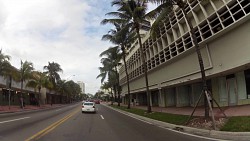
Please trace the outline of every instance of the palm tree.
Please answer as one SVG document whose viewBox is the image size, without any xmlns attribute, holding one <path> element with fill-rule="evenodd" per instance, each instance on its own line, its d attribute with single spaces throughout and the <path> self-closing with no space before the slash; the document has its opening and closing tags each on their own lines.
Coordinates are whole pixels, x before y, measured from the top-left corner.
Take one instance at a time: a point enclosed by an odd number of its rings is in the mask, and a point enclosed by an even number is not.
<svg viewBox="0 0 250 141">
<path fill-rule="evenodd" d="M 6 80 L 6 77 L 9 81 L 8 80 L 8 85 L 5 87 L 9 89 L 9 107 L 10 105 L 10 91 L 12 83 L 12 72 L 13 74 L 16 69 L 13 67 L 11 65 L 9 61 L 10 60 L 10 56 L 8 55 L 3 54 L 1 49 L 0 51 L 0 76 L 3 76 Z"/>
<path fill-rule="evenodd" d="M 47 74 L 49 79 L 52 83 L 54 89 L 56 89 L 56 86 L 58 85 L 56 85 L 59 80 L 61 80 L 59 73 L 60 72 L 62 72 L 63 71 L 58 63 L 52 62 L 53 63 L 48 62 L 48 66 L 44 66 L 45 73 Z"/>
<path fill-rule="evenodd" d="M 121 30 L 125 30 L 131 28 L 132 32 L 134 29 L 137 34 L 137 38 L 139 43 L 140 53 L 142 64 L 144 71 L 145 81 L 146 85 L 147 101 L 147 112 L 149 113 L 151 112 L 150 97 L 150 93 L 148 83 L 148 75 L 146 62 L 144 53 L 143 53 L 141 37 L 140 32 L 140 30 L 144 28 L 146 26 L 142 26 L 146 23 L 148 23 L 148 21 L 146 19 L 147 15 L 146 14 L 147 4 L 146 0 L 114 0 L 113 2 L 112 0 L 112 5 L 114 5 L 118 6 L 118 11 L 116 12 L 111 12 L 106 14 L 112 16 L 117 17 L 114 19 L 105 19 L 101 22 L 104 24 L 109 23 L 113 24 L 114 23 L 126 23 L 125 27 Z"/>
<path fill-rule="evenodd" d="M 101 82 L 103 86 L 105 83 L 108 83 L 103 81 L 107 78 L 106 77 L 108 78 L 108 82 L 112 90 L 112 86 L 114 86 L 114 82 L 113 84 L 114 81 L 111 79 L 111 77 L 114 73 L 115 72 L 111 69 L 110 68 L 108 63 L 106 63 L 105 62 L 105 61 L 101 63 L 103 63 L 103 67 L 99 67 L 100 73 L 97 77 L 97 78 L 101 78 Z M 111 105 L 113 105 L 114 99 L 113 95 L 111 95 Z M 110 79 L 111 80 L 112 80 L 112 85 L 111 83 Z M 116 91 L 115 92 L 116 94 Z"/>
<path fill-rule="evenodd" d="M 101 88 L 101 89 L 108 90 L 108 91 L 111 96 L 111 105 L 113 105 L 113 100 L 114 98 L 113 93 L 114 89 L 113 86 L 113 82 L 112 77 L 110 77 L 107 82 L 102 83 Z"/>
<path fill-rule="evenodd" d="M 4 73 L 5 75 L 7 71 L 8 73 L 8 68 L 11 66 L 9 60 L 10 60 L 10 56 L 8 55 L 3 54 L 2 50 L 0 50 L 0 76 L 4 76 Z"/>
<path fill-rule="evenodd" d="M 17 80 L 21 82 L 21 97 L 20 95 L 21 101 L 21 108 L 23 108 L 23 101 L 24 103 L 23 98 L 23 93 L 22 95 L 23 91 L 23 84 L 24 82 L 32 77 L 32 74 L 31 76 L 33 69 L 34 71 L 33 63 L 27 61 L 23 62 L 21 59 L 21 66 L 20 71 L 18 75 L 18 77 L 19 79 Z"/>
<path fill-rule="evenodd" d="M 66 89 L 66 80 L 59 80 L 57 84 L 57 90 L 62 97 L 65 95 L 67 90 Z"/>
<path fill-rule="evenodd" d="M 78 84 L 71 80 L 72 81 L 68 81 L 64 84 L 66 85 L 65 88 L 66 91 L 65 91 L 67 95 L 67 97 L 69 101 L 70 102 L 71 102 L 73 98 L 74 101 L 76 97 L 79 93 L 80 95 L 81 90 L 80 86 Z"/>
<path fill-rule="evenodd" d="M 110 80 L 110 77 L 115 77 L 111 80 L 115 79 L 114 84 L 113 82 L 115 94 L 115 96 L 117 91 L 118 93 L 118 106 L 120 106 L 120 91 L 119 80 L 119 76 L 117 68 L 120 63 L 119 63 L 121 59 L 121 54 L 118 46 L 114 47 L 111 47 L 108 49 L 104 51 L 100 54 L 100 57 L 106 56 L 100 60 L 102 61 L 103 67 L 99 67 L 100 72 L 102 72 L 96 77 L 98 78 L 102 77 L 101 82 L 102 82 L 102 84 L 105 79 L 107 75 Z"/>
<path fill-rule="evenodd" d="M 38 94 L 38 103 L 39 107 L 40 105 L 41 100 L 40 102 L 41 93 L 41 88 L 45 87 L 46 88 L 50 88 L 52 87 L 52 83 L 48 80 L 48 78 L 45 73 L 37 71 L 33 71 L 35 72 L 32 72 L 32 78 L 27 82 L 26 87 L 31 87 L 37 89 L 39 93 Z"/>
<path fill-rule="evenodd" d="M 122 52 L 122 57 L 124 64 L 126 76 L 127 85 L 129 101 L 128 99 L 128 107 L 126 108 L 130 109 L 130 90 L 129 79 L 127 66 L 126 57 L 127 54 L 126 51 L 136 39 L 135 32 L 130 32 L 130 30 L 129 29 L 125 30 L 120 30 L 125 26 L 124 24 L 114 23 L 115 29 L 111 29 L 108 33 L 108 34 L 103 35 L 102 40 L 108 40 L 112 43 L 119 46 L 121 48 Z"/>
</svg>

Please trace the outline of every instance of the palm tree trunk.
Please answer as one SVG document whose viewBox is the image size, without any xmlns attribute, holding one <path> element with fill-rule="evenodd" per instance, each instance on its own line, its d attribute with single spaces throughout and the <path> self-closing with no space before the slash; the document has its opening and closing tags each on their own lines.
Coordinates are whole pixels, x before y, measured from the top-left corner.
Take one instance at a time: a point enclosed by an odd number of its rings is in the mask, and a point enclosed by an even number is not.
<svg viewBox="0 0 250 141">
<path fill-rule="evenodd" d="M 38 100 L 38 105 L 40 108 L 40 96 L 41 92 L 40 94 L 41 89 L 39 89 Z"/>
<path fill-rule="evenodd" d="M 22 95 L 23 91 L 23 80 L 21 80 L 21 92 L 20 97 L 21 107 L 23 110 L 24 106 L 23 108 L 24 104 L 23 106 L 23 99 L 24 101 L 23 97 L 23 93 Z"/>
<path fill-rule="evenodd" d="M 12 77 L 13 76 L 9 75 L 9 81 L 8 85 L 9 91 L 8 102 L 9 100 L 9 108 L 10 110 L 11 98 L 11 89 L 12 81 Z"/>
<path fill-rule="evenodd" d="M 147 102 L 147 112 L 149 113 L 151 112 L 151 108 L 150 99 L 151 99 L 148 83 L 148 79 L 147 68 L 145 58 L 143 52 L 141 39 L 139 31 L 139 25 L 136 29 L 139 42 L 140 48 L 140 53 L 144 69 L 145 80 L 146 86 Z"/>
<path fill-rule="evenodd" d="M 111 106 L 112 104 L 113 106 L 114 95 L 113 97 L 113 92 L 112 91 L 113 91 L 111 87 Z"/>
<path fill-rule="evenodd" d="M 119 76 L 118 71 L 116 65 L 115 68 L 117 80 L 117 85 L 118 99 L 118 106 L 120 106 L 120 98 L 121 90 L 119 80 Z"/>
<path fill-rule="evenodd" d="M 115 85 L 113 85 L 114 97 L 114 102 L 116 102 L 117 98 L 117 89 Z"/>
<path fill-rule="evenodd" d="M 128 100 L 129 98 L 128 103 L 127 109 L 130 109 L 131 105 L 130 100 L 131 99 L 130 96 L 131 98 L 130 91 L 129 78 L 128 73 L 126 59 L 126 54 L 124 46 L 123 48 L 122 46 L 123 58 L 125 69 L 127 83 L 128 95 Z"/>
<path fill-rule="evenodd" d="M 182 10 L 185 18 L 187 22 L 190 29 L 191 37 L 192 37 L 195 48 L 198 58 L 200 69 L 201 74 L 202 78 L 203 89 L 204 97 L 205 114 L 205 118 L 209 118 L 209 109 L 206 96 L 205 95 L 205 91 L 208 91 L 206 80 L 205 69 L 204 70 L 204 65 L 202 57 L 199 46 L 196 35 L 195 36 L 195 32 L 190 20 L 187 16 L 187 13 L 185 9 L 184 3 L 180 3 L 182 2 L 178 3 L 178 5 Z"/>
</svg>

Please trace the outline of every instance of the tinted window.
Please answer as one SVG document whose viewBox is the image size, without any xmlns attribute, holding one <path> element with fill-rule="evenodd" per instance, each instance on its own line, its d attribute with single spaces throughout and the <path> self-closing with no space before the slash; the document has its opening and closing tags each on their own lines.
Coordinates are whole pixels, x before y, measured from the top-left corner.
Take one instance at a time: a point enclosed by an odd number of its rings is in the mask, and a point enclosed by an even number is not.
<svg viewBox="0 0 250 141">
<path fill-rule="evenodd" d="M 93 105 L 93 103 L 84 103 L 84 105 Z"/>
</svg>

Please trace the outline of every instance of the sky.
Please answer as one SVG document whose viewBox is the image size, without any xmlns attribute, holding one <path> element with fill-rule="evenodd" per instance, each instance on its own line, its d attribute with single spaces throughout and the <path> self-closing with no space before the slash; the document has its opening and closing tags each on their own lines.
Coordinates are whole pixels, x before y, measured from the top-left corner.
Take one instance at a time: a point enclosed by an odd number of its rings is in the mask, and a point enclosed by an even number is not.
<svg viewBox="0 0 250 141">
<path fill-rule="evenodd" d="M 26 60 L 33 63 L 35 70 L 43 72 L 43 67 L 48 65 L 48 62 L 54 62 L 59 64 L 63 70 L 60 74 L 61 78 L 66 80 L 81 81 L 85 83 L 85 92 L 88 93 L 95 94 L 99 89 L 101 84 L 100 79 L 96 79 L 97 75 L 100 73 L 98 67 L 101 67 L 99 53 L 114 45 L 106 41 L 102 41 L 101 37 L 108 32 L 111 27 L 112 26 L 100 25 L 100 22 L 105 18 L 105 14 L 114 10 L 110 4 L 111 0 L 0 0 L 0 48 L 4 54 L 12 56 L 11 57 L 10 63 L 17 68 L 20 68 L 21 60 L 26 61 Z"/>
</svg>

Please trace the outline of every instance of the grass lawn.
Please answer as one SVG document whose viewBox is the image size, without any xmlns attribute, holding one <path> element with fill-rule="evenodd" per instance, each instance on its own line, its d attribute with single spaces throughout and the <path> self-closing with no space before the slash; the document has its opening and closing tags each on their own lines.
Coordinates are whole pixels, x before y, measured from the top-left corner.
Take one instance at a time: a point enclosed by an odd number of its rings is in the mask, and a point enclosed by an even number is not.
<svg viewBox="0 0 250 141">
<path fill-rule="evenodd" d="M 166 113 L 157 112 L 147 113 L 146 110 L 131 108 L 132 109 L 127 109 L 127 107 L 121 106 L 120 107 L 115 105 L 112 105 L 112 107 L 116 108 L 132 113 L 142 116 L 157 120 L 165 122 L 174 124 L 178 125 L 182 125 L 188 120 L 189 116 L 183 115 L 178 115 Z"/>
<path fill-rule="evenodd" d="M 221 131 L 225 131 L 238 132 L 250 132 L 250 117 L 244 116 L 246 117 L 240 116 L 238 117 L 230 117 L 228 121 L 221 129 Z"/>
</svg>

